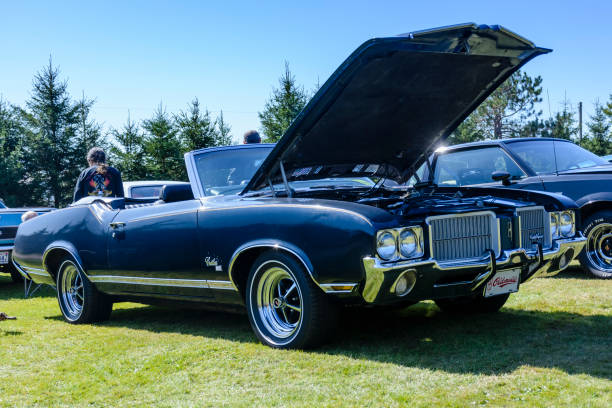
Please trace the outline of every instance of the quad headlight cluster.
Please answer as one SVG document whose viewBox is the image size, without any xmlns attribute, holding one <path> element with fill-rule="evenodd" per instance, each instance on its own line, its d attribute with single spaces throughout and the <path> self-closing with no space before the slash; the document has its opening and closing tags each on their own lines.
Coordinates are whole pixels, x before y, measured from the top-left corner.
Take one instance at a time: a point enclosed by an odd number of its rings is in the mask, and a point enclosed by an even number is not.
<svg viewBox="0 0 612 408">
<path fill-rule="evenodd" d="M 376 238 L 376 250 L 379 257 L 384 260 L 408 259 L 421 257 L 424 253 L 423 236 L 422 228 L 418 226 L 401 228 L 387 229 L 378 231 Z"/>
<path fill-rule="evenodd" d="M 553 239 L 572 237 L 575 235 L 575 215 L 573 211 L 565 211 L 561 212 L 550 212 L 550 228 L 551 234 Z"/>
</svg>

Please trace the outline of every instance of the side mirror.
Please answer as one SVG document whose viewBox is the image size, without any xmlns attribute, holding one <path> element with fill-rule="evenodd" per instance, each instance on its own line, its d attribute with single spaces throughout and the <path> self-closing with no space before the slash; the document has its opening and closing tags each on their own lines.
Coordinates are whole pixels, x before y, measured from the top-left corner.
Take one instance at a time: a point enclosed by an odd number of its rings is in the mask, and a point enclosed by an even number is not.
<svg viewBox="0 0 612 408">
<path fill-rule="evenodd" d="M 504 186 L 507 186 L 511 185 L 510 179 L 511 177 L 510 173 L 503 171 L 496 171 L 491 174 L 491 178 L 495 181 L 501 181 Z"/>
</svg>

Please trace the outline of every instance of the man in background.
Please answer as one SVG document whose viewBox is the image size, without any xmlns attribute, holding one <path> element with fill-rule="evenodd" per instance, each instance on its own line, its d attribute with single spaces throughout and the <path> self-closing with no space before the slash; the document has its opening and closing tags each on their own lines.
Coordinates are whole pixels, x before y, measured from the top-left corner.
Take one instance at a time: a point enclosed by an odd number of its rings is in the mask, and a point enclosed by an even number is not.
<svg viewBox="0 0 612 408">
<path fill-rule="evenodd" d="M 243 139 L 243 144 L 261 143 L 261 138 L 259 134 L 256 130 L 250 130 L 245 133 Z"/>
<path fill-rule="evenodd" d="M 87 153 L 88 168 L 82 171 L 77 181 L 75 188 L 73 201 L 75 202 L 82 198 L 87 196 L 110 197 L 124 197 L 123 185 L 120 172 L 116 169 L 106 164 L 106 154 L 100 147 L 94 147 Z"/>
</svg>

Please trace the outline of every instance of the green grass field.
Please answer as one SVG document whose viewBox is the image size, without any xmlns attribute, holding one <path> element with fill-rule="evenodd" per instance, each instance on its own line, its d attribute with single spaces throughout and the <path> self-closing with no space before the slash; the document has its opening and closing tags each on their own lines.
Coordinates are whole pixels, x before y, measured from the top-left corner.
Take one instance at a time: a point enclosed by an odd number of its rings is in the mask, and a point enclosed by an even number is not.
<svg viewBox="0 0 612 408">
<path fill-rule="evenodd" d="M 552 278 L 537 280 L 522 287 L 497 315 L 456 317 L 442 314 L 433 303 L 425 302 L 395 313 L 345 313 L 335 342 L 314 351 L 278 351 L 258 344 L 245 315 L 206 311 L 176 310 L 132 304 L 116 305 L 110 321 L 99 325 L 72 326 L 62 321 L 53 290 L 46 289 L 32 299 L 22 299 L 22 287 L 0 277 L 0 311 L 17 316 L 19 320 L 0 322 L 0 406 L 290 406 L 373 406 L 439 406 L 612 407 L 612 282 L 590 279 L 577 269 Z"/>
</svg>

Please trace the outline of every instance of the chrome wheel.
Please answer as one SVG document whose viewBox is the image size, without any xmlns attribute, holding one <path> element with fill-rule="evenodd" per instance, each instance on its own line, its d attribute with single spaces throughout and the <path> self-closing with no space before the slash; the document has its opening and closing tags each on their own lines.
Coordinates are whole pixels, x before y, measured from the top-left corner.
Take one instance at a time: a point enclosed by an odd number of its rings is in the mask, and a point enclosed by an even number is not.
<svg viewBox="0 0 612 408">
<path fill-rule="evenodd" d="M 58 286 L 59 295 L 65 317 L 70 320 L 77 320 L 81 315 L 83 310 L 84 296 L 84 290 L 82 277 L 77 268 L 71 261 L 65 261 L 60 268 L 60 274 Z"/>
<path fill-rule="evenodd" d="M 275 337 L 281 339 L 286 339 L 293 335 L 298 329 L 302 321 L 302 296 L 300 288 L 295 279 L 284 264 L 274 261 L 270 261 L 261 265 L 258 271 L 260 275 L 256 291 L 256 299 L 257 308 L 261 322 L 267 331 Z"/>
<path fill-rule="evenodd" d="M 591 266 L 603 272 L 612 274 L 612 224 L 608 223 L 601 223 L 594 226 L 588 235 L 588 239 L 585 250 L 586 255 Z"/>
</svg>

